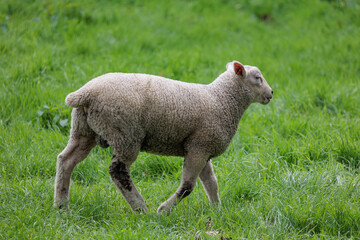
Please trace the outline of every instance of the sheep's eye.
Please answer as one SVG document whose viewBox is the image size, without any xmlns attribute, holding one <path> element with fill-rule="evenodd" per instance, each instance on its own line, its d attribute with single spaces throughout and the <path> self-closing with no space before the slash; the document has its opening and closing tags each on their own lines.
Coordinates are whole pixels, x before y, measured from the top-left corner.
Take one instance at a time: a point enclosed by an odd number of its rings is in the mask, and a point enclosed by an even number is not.
<svg viewBox="0 0 360 240">
<path fill-rule="evenodd" d="M 256 76 L 255 79 L 258 81 L 262 82 L 262 78 L 260 76 Z"/>
</svg>

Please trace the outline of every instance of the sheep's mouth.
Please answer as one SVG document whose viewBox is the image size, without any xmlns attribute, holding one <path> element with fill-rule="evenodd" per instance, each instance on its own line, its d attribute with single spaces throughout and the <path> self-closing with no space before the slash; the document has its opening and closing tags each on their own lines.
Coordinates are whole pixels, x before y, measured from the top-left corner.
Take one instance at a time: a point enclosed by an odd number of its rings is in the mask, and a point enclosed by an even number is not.
<svg viewBox="0 0 360 240">
<path fill-rule="evenodd" d="M 271 101 L 271 98 L 265 97 L 264 98 L 262 104 L 266 105 L 267 104 Z"/>
</svg>

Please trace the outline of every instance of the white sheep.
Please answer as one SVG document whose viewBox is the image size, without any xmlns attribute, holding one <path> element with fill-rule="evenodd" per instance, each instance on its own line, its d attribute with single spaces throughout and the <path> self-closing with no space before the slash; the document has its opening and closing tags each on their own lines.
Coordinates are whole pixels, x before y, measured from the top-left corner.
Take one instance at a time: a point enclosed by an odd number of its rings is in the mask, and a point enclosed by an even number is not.
<svg viewBox="0 0 360 240">
<path fill-rule="evenodd" d="M 176 192 L 157 209 L 158 213 L 170 212 L 171 208 L 191 193 L 198 177 L 199 177 L 211 203 L 220 204 L 217 182 L 210 159 L 220 155 L 225 151 L 238 128 L 239 122 L 244 112 L 252 102 L 258 102 L 268 104 L 274 93 L 257 67 L 243 65 L 239 62 L 234 61 L 227 64 L 227 70 L 209 85 L 182 82 L 152 75 L 127 73 L 109 73 L 96 78 L 90 81 L 78 90 L 68 95 L 65 101 L 68 106 L 73 107 L 70 137 L 67 147 L 58 155 L 55 185 L 55 195 L 54 206 L 68 208 L 70 177 L 75 166 L 85 158 L 93 147 L 97 145 L 104 147 L 111 145 L 114 154 L 111 163 L 109 172 L 113 181 L 131 207 L 133 211 L 148 212 L 145 202 L 133 183 L 129 172 L 130 166 L 136 159 L 140 151 L 170 156 L 184 156 L 184 163 L 182 177 L 180 185 Z"/>
</svg>

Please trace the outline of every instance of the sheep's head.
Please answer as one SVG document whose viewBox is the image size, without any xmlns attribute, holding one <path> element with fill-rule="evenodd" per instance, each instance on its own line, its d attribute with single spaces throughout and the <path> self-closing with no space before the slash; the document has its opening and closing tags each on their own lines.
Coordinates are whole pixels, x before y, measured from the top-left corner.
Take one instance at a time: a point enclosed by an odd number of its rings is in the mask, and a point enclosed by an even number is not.
<svg viewBox="0 0 360 240">
<path fill-rule="evenodd" d="M 234 71 L 237 81 L 241 81 L 243 87 L 248 91 L 251 98 L 252 102 L 258 102 L 262 104 L 268 104 L 273 96 L 273 91 L 263 76 L 260 70 L 256 67 L 247 65 L 242 65 L 240 62 L 234 61 L 227 65 L 228 70 Z"/>
</svg>

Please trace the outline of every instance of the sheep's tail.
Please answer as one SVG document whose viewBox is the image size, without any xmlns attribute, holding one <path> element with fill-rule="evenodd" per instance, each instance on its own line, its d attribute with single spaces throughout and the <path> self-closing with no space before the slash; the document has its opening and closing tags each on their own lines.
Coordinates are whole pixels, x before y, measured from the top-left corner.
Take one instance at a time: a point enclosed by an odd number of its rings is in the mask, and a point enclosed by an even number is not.
<svg viewBox="0 0 360 240">
<path fill-rule="evenodd" d="M 87 94 L 84 94 L 81 90 L 83 89 L 80 89 L 67 95 L 66 99 L 65 100 L 66 105 L 67 105 L 70 107 L 77 108 L 79 107 L 88 105 L 88 101 Z"/>
</svg>

